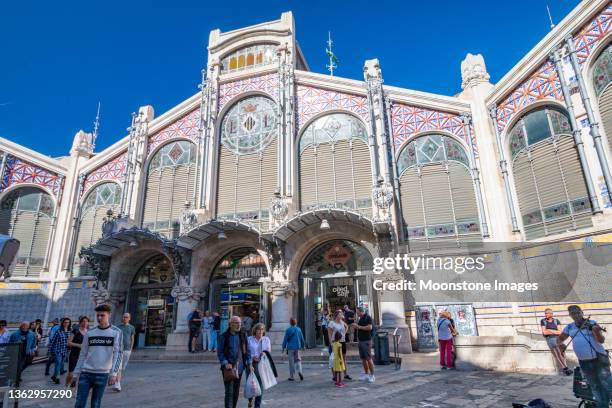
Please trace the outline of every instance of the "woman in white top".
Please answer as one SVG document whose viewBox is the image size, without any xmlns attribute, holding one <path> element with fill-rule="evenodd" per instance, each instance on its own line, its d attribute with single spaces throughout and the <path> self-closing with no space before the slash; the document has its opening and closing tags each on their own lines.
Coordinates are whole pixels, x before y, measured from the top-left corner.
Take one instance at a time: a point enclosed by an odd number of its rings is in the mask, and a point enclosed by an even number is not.
<svg viewBox="0 0 612 408">
<path fill-rule="evenodd" d="M 337 332 L 341 334 L 341 338 L 340 342 L 342 347 L 343 361 L 346 361 L 346 356 L 347 350 L 345 341 L 348 328 L 347 324 L 344 320 L 344 315 L 342 311 L 338 310 L 334 315 L 334 320 L 330 321 L 327 326 L 328 333 L 329 339 L 335 339 L 335 333 Z M 349 366 L 345 363 L 344 379 L 349 381 L 353 379 L 348 375 L 347 367 Z"/>
<path fill-rule="evenodd" d="M 264 351 L 271 352 L 271 346 L 270 339 L 265 334 L 265 325 L 262 323 L 257 323 L 252 330 L 252 336 L 248 336 L 247 342 L 253 363 L 254 372 L 260 385 L 263 395 L 263 388 L 258 369 L 258 365 L 264 352 Z M 254 398 L 254 408 L 260 408 L 261 404 L 262 395 Z M 253 408 L 253 398 L 248 399 L 248 407 Z"/>
</svg>

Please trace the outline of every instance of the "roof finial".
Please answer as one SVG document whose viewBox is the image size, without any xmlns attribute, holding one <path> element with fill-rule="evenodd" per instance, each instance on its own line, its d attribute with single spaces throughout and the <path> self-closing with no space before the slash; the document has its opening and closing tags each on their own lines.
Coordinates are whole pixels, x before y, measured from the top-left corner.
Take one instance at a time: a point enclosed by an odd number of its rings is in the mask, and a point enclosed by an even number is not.
<svg viewBox="0 0 612 408">
<path fill-rule="evenodd" d="M 97 112 L 96 117 L 94 123 L 92 138 L 92 152 L 95 148 L 95 145 L 100 125 L 100 109 L 101 105 L 98 101 Z"/>
<path fill-rule="evenodd" d="M 333 76 L 334 69 L 338 68 L 337 67 L 337 64 L 339 61 L 335 54 L 333 53 L 332 48 L 333 43 L 331 39 L 331 34 L 328 30 L 328 37 L 327 44 L 326 53 L 329 59 L 329 64 L 327 65 L 326 66 L 330 73 L 330 76 Z"/>
<path fill-rule="evenodd" d="M 555 25 L 553 21 L 549 5 L 547 2 L 546 7 L 550 23 L 550 28 L 551 30 L 554 29 Z"/>
</svg>

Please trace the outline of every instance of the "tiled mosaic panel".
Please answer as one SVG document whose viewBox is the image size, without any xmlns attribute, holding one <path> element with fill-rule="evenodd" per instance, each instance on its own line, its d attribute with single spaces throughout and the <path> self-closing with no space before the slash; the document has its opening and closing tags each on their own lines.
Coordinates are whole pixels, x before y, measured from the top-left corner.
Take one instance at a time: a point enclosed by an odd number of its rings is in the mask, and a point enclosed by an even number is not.
<svg viewBox="0 0 612 408">
<path fill-rule="evenodd" d="M 196 142 L 199 134 L 199 127 L 200 113 L 199 109 L 196 109 L 159 131 L 149 137 L 147 154 L 149 154 L 161 144 L 171 139 L 180 138 L 186 138 Z"/>
<path fill-rule="evenodd" d="M 612 24 L 612 2 L 610 2 L 599 15 L 582 28 L 578 34 L 574 36 L 574 44 L 576 51 L 576 56 L 580 64 L 583 64 L 588 58 L 600 42 L 610 31 Z"/>
<path fill-rule="evenodd" d="M 402 104 L 398 103 L 394 103 L 391 112 L 391 119 L 394 145 L 397 149 L 413 136 L 422 132 L 437 131 L 444 131 L 456 136 L 464 141 L 468 147 L 469 145 L 468 134 L 460 114 L 432 110 L 420 107 Z M 477 146 L 474 139 L 472 140 L 476 156 L 478 156 Z"/>
<path fill-rule="evenodd" d="M 62 186 L 62 177 L 57 173 L 50 171 L 11 155 L 7 155 L 7 159 L 5 163 L 5 168 L 3 178 L 0 187 L 2 191 L 11 186 L 18 184 L 25 184 L 25 183 L 38 185 L 46 188 L 54 194 L 56 198 L 59 197 Z"/>
<path fill-rule="evenodd" d="M 526 80 L 508 95 L 497 107 L 497 119 L 499 132 L 503 132 L 506 126 L 512 119 L 517 112 L 527 106 L 537 101 L 545 99 L 552 99 L 563 103 L 563 97 L 559 79 L 556 71 L 553 65 L 550 61 L 546 61 Z"/>
<path fill-rule="evenodd" d="M 264 75 L 222 84 L 219 87 L 219 94 L 218 109 L 221 110 L 225 104 L 233 98 L 239 95 L 247 92 L 258 91 L 266 94 L 276 101 L 277 100 L 279 83 L 278 74 L 274 73 L 272 74 Z"/>
<path fill-rule="evenodd" d="M 82 282 L 83 287 L 79 288 L 73 287 L 66 289 L 56 289 L 55 301 L 52 305 L 49 319 L 67 317 L 71 318 L 74 322 L 81 315 L 86 315 L 93 321 L 95 316 L 94 309 L 94 304 L 91 295 L 92 289 L 86 287 L 85 282 Z"/>
<path fill-rule="evenodd" d="M 85 195 L 89 188 L 100 181 L 116 181 L 121 183 L 124 177 L 126 163 L 127 153 L 125 152 L 101 166 L 86 176 L 83 187 L 81 191 L 81 196 Z"/>
<path fill-rule="evenodd" d="M 20 289 L 16 288 L 0 289 L 0 319 L 7 320 L 11 326 L 25 320 L 32 321 L 38 318 L 43 320 L 47 304 L 46 284 L 43 289 Z"/>
<path fill-rule="evenodd" d="M 298 85 L 296 90 L 297 104 L 297 128 L 299 129 L 310 119 L 321 112 L 337 110 L 346 110 L 355 114 L 365 122 L 369 122 L 369 110 L 366 96 L 355 95 L 303 85 Z"/>
</svg>

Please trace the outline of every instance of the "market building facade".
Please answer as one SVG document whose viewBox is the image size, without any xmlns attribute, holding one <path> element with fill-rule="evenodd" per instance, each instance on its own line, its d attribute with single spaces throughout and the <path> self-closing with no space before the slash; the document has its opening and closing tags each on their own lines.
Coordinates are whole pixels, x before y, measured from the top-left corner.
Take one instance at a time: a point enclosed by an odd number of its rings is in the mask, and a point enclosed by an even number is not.
<svg viewBox="0 0 612 408">
<path fill-rule="evenodd" d="M 452 311 L 464 335 L 476 336 L 533 325 L 533 313 L 543 305 L 512 303 L 438 302 L 372 289 L 372 259 L 403 253 L 445 253 L 483 242 L 530 243 L 534 247 L 562 242 L 610 242 L 612 227 L 612 74 L 611 39 L 612 5 L 604 1 L 584 0 L 495 85 L 490 83 L 483 56 L 469 54 L 461 64 L 462 93 L 450 97 L 384 85 L 382 65 L 376 59 L 365 61 L 363 82 L 311 72 L 297 41 L 292 13 L 283 13 L 279 20 L 227 32 L 211 31 L 200 91 L 156 118 L 152 106 L 142 106 L 132 118 L 129 134 L 95 155 L 93 133 L 78 132 L 68 157 L 53 159 L 1 138 L 0 232 L 20 239 L 21 249 L 11 271 L 0 280 L 0 315 L 12 321 L 91 313 L 95 302 L 111 302 L 117 311 L 130 311 L 138 328 L 138 347 L 185 347 L 187 315 L 194 307 L 219 311 L 225 320 L 231 315 L 252 316 L 265 323 L 276 342 L 294 315 L 305 329 L 309 347 L 316 345 L 315 315 L 322 307 L 366 306 L 380 326 L 401 329 L 405 349 L 435 345 L 434 316 L 441 306 Z M 600 298 L 584 306 L 610 317 L 612 298 Z M 501 318 L 510 326 L 499 329 Z"/>
</svg>

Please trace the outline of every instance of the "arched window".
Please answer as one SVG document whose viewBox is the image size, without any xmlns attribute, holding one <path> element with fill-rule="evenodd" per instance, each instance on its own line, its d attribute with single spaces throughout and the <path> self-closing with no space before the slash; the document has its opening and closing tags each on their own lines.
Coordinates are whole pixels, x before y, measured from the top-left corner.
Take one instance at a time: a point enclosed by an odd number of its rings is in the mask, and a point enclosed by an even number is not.
<svg viewBox="0 0 612 408">
<path fill-rule="evenodd" d="M 612 149 L 612 87 L 608 86 L 612 80 L 612 43 L 599 55 L 594 64 L 592 71 L 592 80 L 594 89 L 597 97 L 599 110 L 604 131 L 607 137 L 609 147 Z"/>
<path fill-rule="evenodd" d="M 405 235 L 410 244 L 411 251 L 415 250 L 457 246 L 460 242 L 481 240 L 479 216 L 473 182 L 469 168 L 469 159 L 462 145 L 451 137 L 435 134 L 416 138 L 405 146 L 400 153 L 397 160 Z"/>
<path fill-rule="evenodd" d="M 46 264 L 50 233 L 53 222 L 54 204 L 51 196 L 41 189 L 34 187 L 20 187 L 6 194 L 0 203 L 0 234 L 10 235 L 20 241 L 20 248 L 14 263 L 13 276 L 37 277 Z"/>
<path fill-rule="evenodd" d="M 271 99 L 261 96 L 252 96 L 241 100 L 231 107 L 222 120 L 220 136 L 217 205 L 217 218 L 238 218 L 248 220 L 261 230 L 269 229 L 269 210 L 271 199 L 278 185 L 277 177 L 278 171 L 277 148 L 278 133 L 277 110 L 276 105 Z"/>
<path fill-rule="evenodd" d="M 577 150 L 575 146 L 570 123 L 566 113 L 558 109 L 550 107 L 542 107 L 527 113 L 514 125 L 508 134 L 508 138 L 512 161 L 513 175 L 526 237 L 531 239 L 591 226 L 591 207 Z"/>
<path fill-rule="evenodd" d="M 186 201 L 193 204 L 194 192 L 194 185 L 196 174 L 196 146 L 188 141 L 177 141 L 167 144 L 157 151 L 151 160 L 148 167 L 143 216 L 143 227 L 159 232 L 170 238 L 176 237 L 179 232 L 179 223 L 180 215 Z"/>
<path fill-rule="evenodd" d="M 102 236 L 102 224 L 108 210 L 112 210 L 114 214 L 118 214 L 121 194 L 121 187 L 117 184 L 113 182 L 108 182 L 100 184 L 94 189 L 88 193 L 82 205 L 80 214 L 72 274 L 74 276 L 84 276 L 93 274 L 86 263 L 82 262 L 78 254 L 81 248 L 89 246 L 97 241 Z"/>
<path fill-rule="evenodd" d="M 367 132 L 361 121 L 351 115 L 340 113 L 334 113 L 320 117 L 309 125 L 304 131 L 299 142 L 299 185 L 301 210 L 306 211 L 318 208 L 343 208 L 359 210 L 371 216 L 372 172 L 370 153 L 367 141 Z"/>
<path fill-rule="evenodd" d="M 256 45 L 245 47 L 231 53 L 223 58 L 221 62 L 221 73 L 239 71 L 259 66 L 269 65 L 275 63 L 277 60 L 276 45 L 272 44 L 259 44 Z"/>
</svg>

